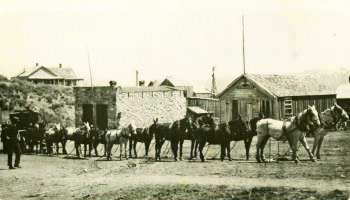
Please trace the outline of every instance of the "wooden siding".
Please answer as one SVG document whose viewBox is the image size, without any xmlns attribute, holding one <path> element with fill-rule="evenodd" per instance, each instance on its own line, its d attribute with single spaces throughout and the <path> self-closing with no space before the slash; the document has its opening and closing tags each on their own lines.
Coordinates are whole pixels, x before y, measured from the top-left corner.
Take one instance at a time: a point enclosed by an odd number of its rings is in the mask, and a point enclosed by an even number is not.
<svg viewBox="0 0 350 200">
<path fill-rule="evenodd" d="M 291 98 L 292 100 L 293 115 L 295 115 L 300 112 L 307 108 L 308 105 L 315 105 L 317 110 L 321 112 L 332 106 L 333 106 L 336 101 L 336 99 L 335 95 L 322 95 L 318 96 L 305 96 L 291 97 L 287 97 L 279 98 L 280 110 L 281 115 L 280 115 L 282 119 L 285 118 L 284 107 L 284 99 L 287 98 Z"/>
</svg>

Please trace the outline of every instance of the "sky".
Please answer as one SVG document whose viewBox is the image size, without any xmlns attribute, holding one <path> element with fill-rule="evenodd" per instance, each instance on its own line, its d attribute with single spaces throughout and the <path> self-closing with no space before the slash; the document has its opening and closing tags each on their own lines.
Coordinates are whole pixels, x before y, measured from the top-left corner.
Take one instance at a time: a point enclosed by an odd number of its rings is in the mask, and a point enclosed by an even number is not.
<svg viewBox="0 0 350 200">
<path fill-rule="evenodd" d="M 193 84 L 198 88 L 209 87 L 212 66 L 216 66 L 216 79 L 221 80 L 231 80 L 243 73 L 242 54 L 242 14 L 245 18 L 245 37 L 246 69 L 247 73 L 266 73 L 271 74 L 298 73 L 306 70 L 321 69 L 350 68 L 350 18 L 349 14 L 350 2 L 331 0 L 314 1 L 286 0 L 223 0 L 219 1 L 195 0 L 133 0 L 117 1 L 62 0 L 56 1 L 36 0 L 26 1 L 0 0 L 0 21 L 1 29 L 0 46 L 0 73 L 10 77 L 38 63 L 48 67 L 57 67 L 61 62 L 64 67 L 72 67 L 78 76 L 89 82 L 89 53 L 93 84 L 108 84 L 108 80 L 116 80 L 119 85 L 135 85 L 135 70 L 139 71 L 141 80 L 160 80 L 169 75 Z"/>
</svg>

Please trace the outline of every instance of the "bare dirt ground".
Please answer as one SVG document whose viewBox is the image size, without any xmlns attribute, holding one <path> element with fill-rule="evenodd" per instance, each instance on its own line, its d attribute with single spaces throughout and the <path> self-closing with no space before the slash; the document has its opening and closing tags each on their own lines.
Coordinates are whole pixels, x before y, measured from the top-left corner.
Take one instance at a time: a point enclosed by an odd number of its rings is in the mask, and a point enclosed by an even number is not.
<svg viewBox="0 0 350 200">
<path fill-rule="evenodd" d="M 0 154 L 0 199 L 310 199 L 348 199 L 350 190 L 350 132 L 340 132 L 338 133 L 330 133 L 325 140 L 322 152 L 323 159 L 315 163 L 308 161 L 305 151 L 301 148 L 299 153 L 302 161 L 298 166 L 291 161 L 284 161 L 261 164 L 256 163 L 254 157 L 255 151 L 253 142 L 250 161 L 245 161 L 243 142 L 237 143 L 232 153 L 234 160 L 222 162 L 211 157 L 217 157 L 218 147 L 210 146 L 207 155 L 208 160 L 203 164 L 198 160 L 190 161 L 186 159 L 174 163 L 169 152 L 169 158 L 164 158 L 162 162 L 155 162 L 153 158 L 146 159 L 142 158 L 119 161 L 119 157 L 113 157 L 114 161 L 105 161 L 105 158 L 95 157 L 84 159 L 74 159 L 73 155 L 66 156 L 22 155 L 22 169 L 8 170 L 6 164 L 6 158 L 5 154 Z M 280 153 L 287 153 L 287 144 L 280 143 Z M 277 143 L 272 143 L 271 148 L 272 155 L 277 153 Z M 185 158 L 188 158 L 188 142 L 184 151 Z M 142 156 L 142 145 L 139 150 Z M 154 150 L 150 153 L 153 157 Z M 268 154 L 268 145 L 266 150 Z"/>
</svg>

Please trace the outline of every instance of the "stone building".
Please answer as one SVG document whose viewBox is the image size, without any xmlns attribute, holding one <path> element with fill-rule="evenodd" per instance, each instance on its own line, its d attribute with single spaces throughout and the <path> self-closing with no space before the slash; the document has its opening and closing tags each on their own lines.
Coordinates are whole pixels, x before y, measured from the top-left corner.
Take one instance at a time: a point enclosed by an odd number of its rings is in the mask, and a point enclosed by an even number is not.
<svg viewBox="0 0 350 200">
<path fill-rule="evenodd" d="M 110 128 L 115 125 L 117 114 L 121 112 L 121 120 L 120 122 L 122 126 L 132 122 L 134 122 L 137 127 L 145 127 L 150 125 L 153 121 L 153 119 L 158 118 L 160 123 L 171 122 L 184 117 L 186 113 L 186 99 L 183 91 L 168 87 L 163 86 L 149 87 L 123 87 L 104 86 L 100 87 L 74 87 L 75 103 L 75 112 L 76 126 L 81 126 L 83 121 L 87 121 L 102 129 Z"/>
</svg>

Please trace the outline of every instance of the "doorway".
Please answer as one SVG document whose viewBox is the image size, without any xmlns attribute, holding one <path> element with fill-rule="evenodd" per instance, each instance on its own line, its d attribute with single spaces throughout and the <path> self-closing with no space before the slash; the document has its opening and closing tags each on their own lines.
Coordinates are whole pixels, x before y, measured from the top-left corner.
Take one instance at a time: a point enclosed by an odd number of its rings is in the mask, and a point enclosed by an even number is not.
<svg viewBox="0 0 350 200">
<path fill-rule="evenodd" d="M 93 124 L 93 104 L 83 104 L 82 108 L 83 107 L 82 120 L 83 124 L 85 122 L 89 122 L 89 124 Z"/>
<path fill-rule="evenodd" d="M 96 109 L 96 118 L 97 116 L 96 122 L 97 128 L 104 130 L 108 128 L 108 106 L 105 104 L 97 104 Z"/>
</svg>

